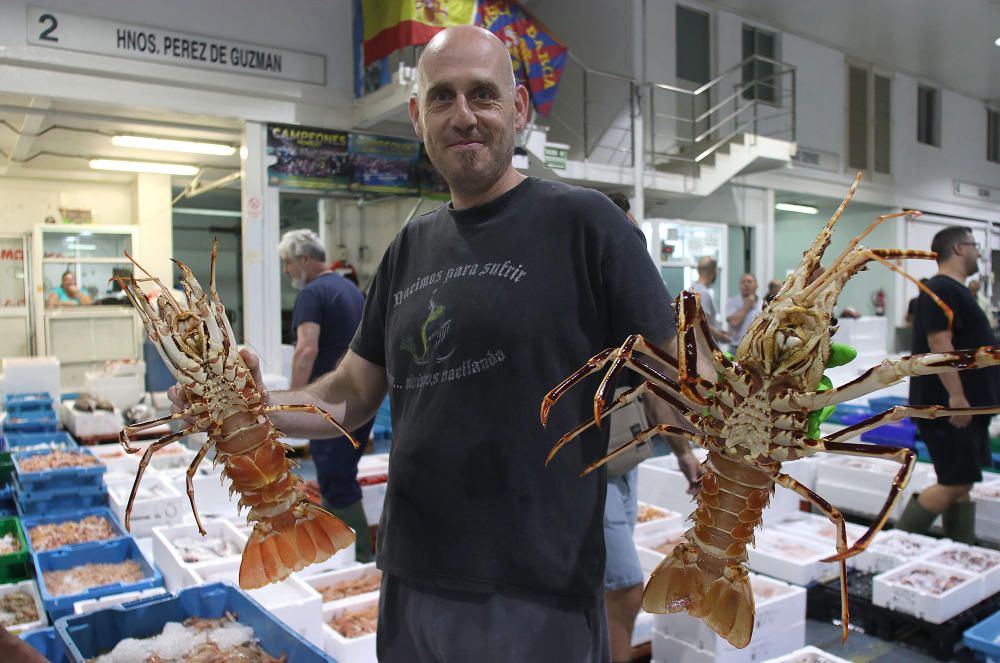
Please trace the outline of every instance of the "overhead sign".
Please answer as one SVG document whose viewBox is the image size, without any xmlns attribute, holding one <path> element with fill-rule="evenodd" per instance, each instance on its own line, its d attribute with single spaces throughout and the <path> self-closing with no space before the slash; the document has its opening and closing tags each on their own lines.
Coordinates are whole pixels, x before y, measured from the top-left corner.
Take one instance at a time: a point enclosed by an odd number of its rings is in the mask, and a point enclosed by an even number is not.
<svg viewBox="0 0 1000 663">
<path fill-rule="evenodd" d="M 27 40 L 29 44 L 108 56 L 120 57 L 177 66 L 203 68 L 222 72 L 261 76 L 321 85 L 326 83 L 325 56 L 181 32 L 79 15 L 57 10 L 27 7 Z"/>
</svg>

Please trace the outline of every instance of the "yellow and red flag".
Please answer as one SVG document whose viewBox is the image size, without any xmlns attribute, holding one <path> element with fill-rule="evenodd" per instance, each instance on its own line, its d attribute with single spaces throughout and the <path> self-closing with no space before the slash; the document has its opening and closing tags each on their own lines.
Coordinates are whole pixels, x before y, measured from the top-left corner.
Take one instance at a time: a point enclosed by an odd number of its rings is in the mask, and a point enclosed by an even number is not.
<svg viewBox="0 0 1000 663">
<path fill-rule="evenodd" d="M 425 44 L 436 34 L 447 27 L 464 24 L 472 24 L 476 11 L 476 0 L 362 0 L 364 66 L 368 65 L 400 48 L 410 45 Z"/>
</svg>

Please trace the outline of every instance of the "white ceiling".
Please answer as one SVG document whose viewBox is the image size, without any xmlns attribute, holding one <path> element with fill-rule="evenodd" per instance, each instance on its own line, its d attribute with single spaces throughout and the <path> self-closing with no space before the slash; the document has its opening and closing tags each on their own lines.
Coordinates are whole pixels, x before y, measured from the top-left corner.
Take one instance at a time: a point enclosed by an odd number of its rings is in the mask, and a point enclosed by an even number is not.
<svg viewBox="0 0 1000 663">
<path fill-rule="evenodd" d="M 103 158 L 184 164 L 204 168 L 203 182 L 239 170 L 240 165 L 238 153 L 228 157 L 210 156 L 156 150 L 116 147 L 111 144 L 111 136 L 123 134 L 229 144 L 238 148 L 240 144 L 240 125 L 238 121 L 209 117 L 191 116 L 133 107 L 72 103 L 54 99 L 0 93 L 0 176 L 77 179 L 110 182 L 130 182 L 134 175 L 90 170 L 88 160 L 95 158 Z M 174 178 L 174 184 L 182 186 L 191 178 Z"/>
<path fill-rule="evenodd" d="M 1000 35 L 1000 0 L 708 0 L 707 4 L 774 26 L 782 30 L 832 47 L 854 57 L 990 103 L 1000 103 L 1000 48 L 993 43 Z"/>
</svg>

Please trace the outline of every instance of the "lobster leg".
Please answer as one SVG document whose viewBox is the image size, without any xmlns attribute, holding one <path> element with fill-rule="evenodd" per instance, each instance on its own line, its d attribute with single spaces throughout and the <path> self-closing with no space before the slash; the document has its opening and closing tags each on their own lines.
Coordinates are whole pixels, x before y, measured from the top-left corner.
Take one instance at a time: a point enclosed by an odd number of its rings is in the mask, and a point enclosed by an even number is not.
<svg viewBox="0 0 1000 663">
<path fill-rule="evenodd" d="M 775 483 L 793 491 L 808 501 L 825 515 L 835 526 L 837 539 L 836 546 L 839 554 L 845 553 L 848 549 L 845 520 L 841 511 L 831 505 L 823 498 L 787 474 L 782 473 L 775 476 Z M 842 642 L 846 641 L 848 635 L 849 621 L 850 617 L 849 612 L 846 573 L 846 557 L 838 559 L 840 570 L 841 601 Z"/>
<path fill-rule="evenodd" d="M 867 531 L 849 548 L 823 560 L 825 562 L 839 561 L 858 554 L 866 549 L 874 536 L 885 524 L 889 515 L 901 497 L 903 487 L 908 483 L 915 466 L 916 454 L 910 449 L 881 445 L 862 443 L 849 443 L 833 441 L 824 438 L 819 445 L 821 450 L 836 454 L 892 460 L 901 464 L 901 468 L 894 477 L 887 498 L 880 511 Z"/>
<path fill-rule="evenodd" d="M 775 410 L 782 411 L 804 410 L 810 411 L 855 399 L 900 382 L 904 377 L 930 375 L 969 369 L 989 367 L 1000 364 L 1000 348 L 987 346 L 976 349 L 960 350 L 943 353 L 929 353 L 894 359 L 887 359 L 877 366 L 871 368 L 854 380 L 831 390 L 798 394 L 791 393 L 779 395 L 775 403 Z"/>
<path fill-rule="evenodd" d="M 698 435 L 686 429 L 666 424 L 659 424 L 640 433 L 629 442 L 591 464 L 579 476 L 585 476 L 636 445 L 659 434 L 673 434 L 684 438 L 695 443 L 704 448 L 721 452 L 725 445 L 720 438 L 714 436 Z"/>
<path fill-rule="evenodd" d="M 191 413 L 186 411 L 162 417 L 137 424 L 129 425 L 123 427 L 119 434 L 119 441 L 125 452 L 132 454 L 137 453 L 139 449 L 132 447 L 128 444 L 130 440 L 128 436 L 132 433 L 138 432 L 186 416 Z"/>
<path fill-rule="evenodd" d="M 625 392 L 615 399 L 610 407 L 602 410 L 601 417 L 606 417 L 635 399 L 647 393 L 658 397 L 667 402 L 679 411 L 682 417 L 699 430 L 704 430 L 706 426 L 711 426 L 716 430 L 720 429 L 721 425 L 717 420 L 699 415 L 686 404 L 663 388 L 650 381 L 645 381 L 641 385 Z M 546 466 L 561 448 L 585 430 L 597 424 L 592 419 L 582 423 L 567 433 L 557 441 L 549 453 L 546 460 Z M 587 469 L 585 474 L 611 459 L 615 454 L 605 457 Z M 692 439 L 694 434 L 686 429 L 678 428 L 681 432 L 676 434 Z M 642 441 L 637 437 L 629 444 L 622 447 L 623 450 Z M 663 430 L 668 433 L 674 431 Z"/>
<path fill-rule="evenodd" d="M 200 533 L 203 537 L 207 533 L 202 525 L 195 501 L 193 483 L 193 477 L 202 461 L 213 444 L 210 437 L 197 453 L 191 463 L 186 472 L 186 489 L 192 509 L 193 514 Z"/>
<path fill-rule="evenodd" d="M 748 393 L 748 387 L 743 380 L 743 376 L 736 365 L 724 356 L 712 337 L 701 307 L 698 295 L 683 290 L 679 296 L 677 318 L 679 345 L 678 369 L 681 393 L 699 405 L 706 405 L 709 401 L 694 391 L 692 387 L 698 381 L 698 350 L 699 340 L 707 347 L 713 368 L 718 372 L 727 376 L 734 389 L 744 396 Z M 696 333 L 696 329 L 701 330 L 701 339 Z"/>
<path fill-rule="evenodd" d="M 314 405 L 304 404 L 298 404 L 294 405 L 275 405 L 264 408 L 263 413 L 278 412 L 303 412 L 321 415 L 325 419 L 341 432 L 341 435 L 349 439 L 355 449 L 360 449 L 361 445 L 333 416 L 321 408 Z"/>
<path fill-rule="evenodd" d="M 900 421 L 907 417 L 912 417 L 926 419 L 934 419 L 962 415 L 979 415 L 1000 413 L 1000 406 L 987 406 L 964 408 L 950 408 L 934 405 L 926 406 L 895 406 L 890 409 L 851 426 L 840 430 L 828 436 L 824 440 L 835 442 L 850 439 L 887 423 Z"/>
<path fill-rule="evenodd" d="M 125 529 L 130 532 L 130 516 L 141 480 L 153 454 L 161 448 L 186 436 L 199 432 L 195 426 L 190 427 L 163 437 L 148 446 L 140 462 L 135 480 L 130 494 L 125 513 Z"/>
</svg>

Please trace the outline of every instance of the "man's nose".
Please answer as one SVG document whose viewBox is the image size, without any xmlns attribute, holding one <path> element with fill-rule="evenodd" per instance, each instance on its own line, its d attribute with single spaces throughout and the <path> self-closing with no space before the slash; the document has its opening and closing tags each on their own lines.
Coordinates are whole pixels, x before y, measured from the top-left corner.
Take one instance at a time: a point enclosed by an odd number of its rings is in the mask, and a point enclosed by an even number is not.
<svg viewBox="0 0 1000 663">
<path fill-rule="evenodd" d="M 458 129 L 468 129 L 476 124 L 476 118 L 469 103 L 465 95 L 459 94 L 456 97 L 454 108 L 453 120 Z"/>
</svg>

